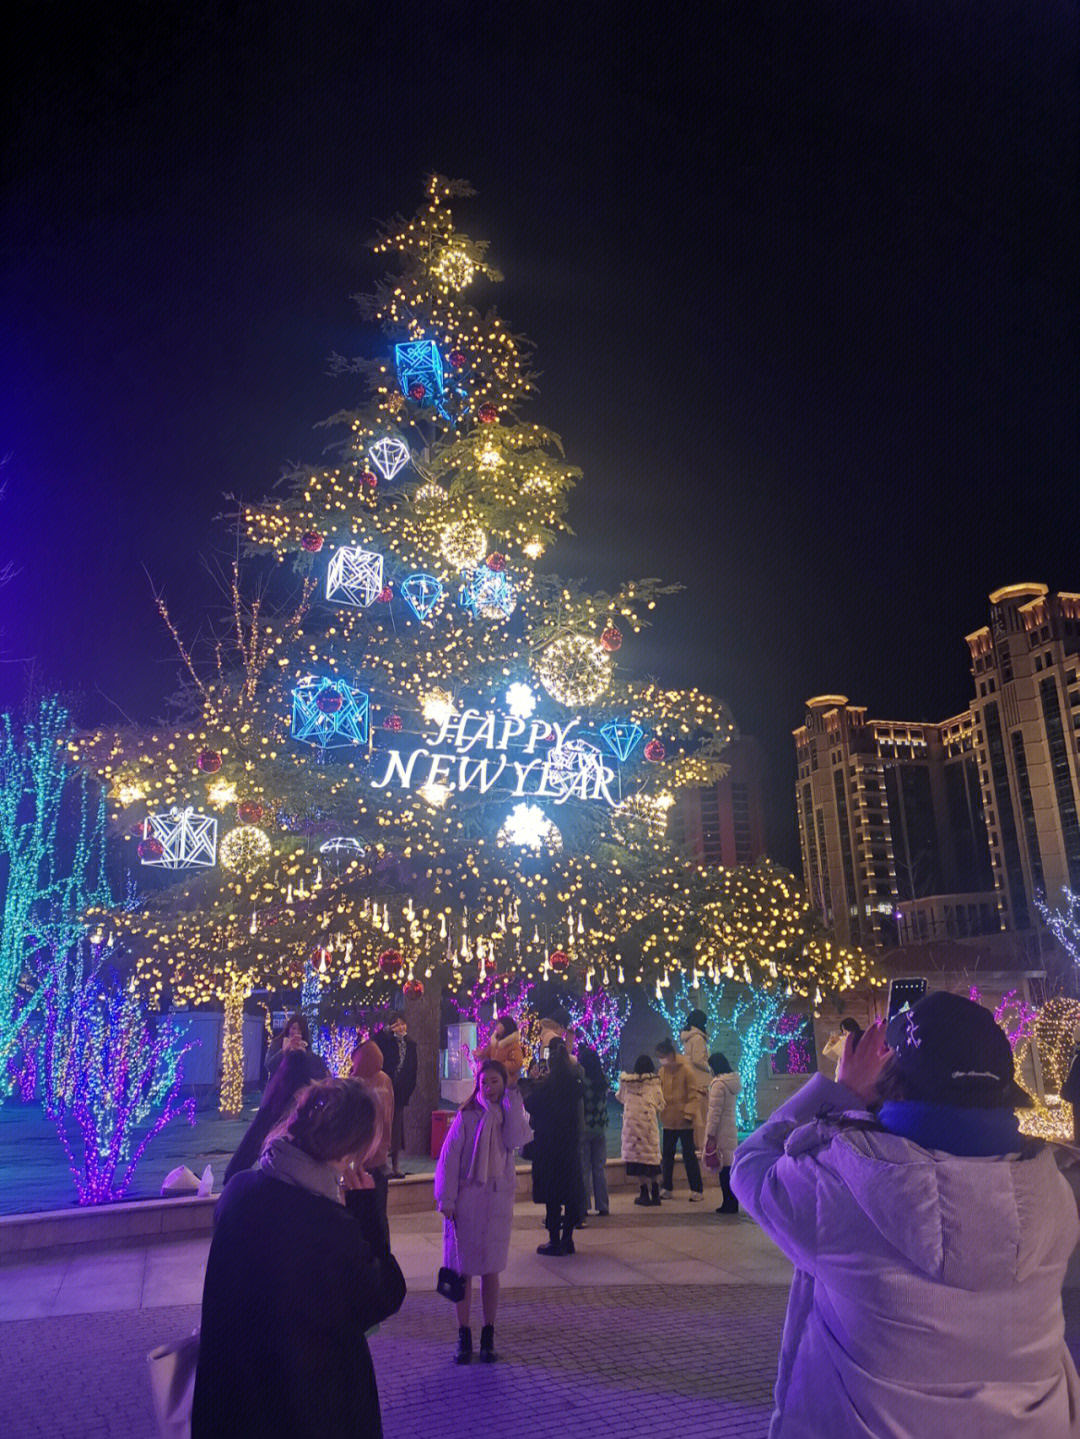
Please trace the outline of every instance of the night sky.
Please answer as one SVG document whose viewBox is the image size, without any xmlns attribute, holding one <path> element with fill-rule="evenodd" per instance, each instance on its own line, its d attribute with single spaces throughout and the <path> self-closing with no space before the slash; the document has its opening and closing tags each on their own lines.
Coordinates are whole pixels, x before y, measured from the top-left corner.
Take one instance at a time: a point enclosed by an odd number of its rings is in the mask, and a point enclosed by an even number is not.
<svg viewBox="0 0 1080 1439">
<path fill-rule="evenodd" d="M 375 221 L 419 204 L 427 171 L 470 179 L 480 195 L 454 207 L 461 228 L 487 239 L 506 283 L 468 292 L 536 341 L 541 394 L 526 415 L 557 431 L 586 475 L 570 504 L 575 537 L 554 549 L 552 567 L 600 586 L 652 574 L 687 586 L 620 656 L 671 685 L 695 684 L 728 699 L 742 728 L 761 737 L 772 761 L 772 845 L 778 859 L 796 863 L 791 733 L 810 694 L 840 691 L 882 718 L 941 719 L 966 706 L 971 690 L 963 635 L 986 620 L 989 589 L 1028 579 L 1078 590 L 1080 21 L 1075 3 L 730 2 L 656 8 L 641 22 L 629 5 L 526 3 L 79 5 L 19 4 L 4 78 L 3 283 L 4 360 L 1 452 L 10 454 L 0 516 L 0 559 L 18 570 L 0 594 L 0 704 L 17 705 L 28 677 L 74 694 L 83 723 L 160 715 L 179 674 L 154 609 L 148 573 L 190 632 L 217 601 L 210 570 L 231 553 L 221 494 L 263 495 L 287 461 L 317 461 L 328 436 L 315 423 L 359 398 L 354 381 L 329 377 L 327 356 L 375 352 L 349 298 L 372 281 Z"/>
</svg>

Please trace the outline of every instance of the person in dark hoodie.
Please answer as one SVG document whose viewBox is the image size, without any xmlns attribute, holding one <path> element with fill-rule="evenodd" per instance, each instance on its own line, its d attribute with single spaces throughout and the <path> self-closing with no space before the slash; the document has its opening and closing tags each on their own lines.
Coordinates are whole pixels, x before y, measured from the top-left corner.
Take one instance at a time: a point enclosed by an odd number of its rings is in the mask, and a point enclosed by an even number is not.
<svg viewBox="0 0 1080 1439">
<path fill-rule="evenodd" d="M 1016 1083 L 1010 1043 L 988 1009 L 958 995 L 938 991 L 846 1044 L 836 1083 L 817 1074 L 736 1149 L 730 1184 L 741 1203 L 795 1265 L 775 1392 L 771 1439 L 921 1438 L 953 1434 L 989 1439 L 1070 1439 L 1080 1435 L 1080 1381 L 1065 1341 L 1061 1291 L 1068 1261 L 1080 1235 L 1075 1196 L 1060 1166 L 1070 1164 L 1073 1151 L 1022 1135 L 1014 1110 L 1031 1102 Z"/>
<path fill-rule="evenodd" d="M 308 1083 L 328 1077 L 323 1061 L 305 1048 L 296 1047 L 280 1052 L 256 1114 L 226 1169 L 224 1178 L 226 1183 L 235 1175 L 253 1167 L 258 1161 L 265 1141 L 270 1132 L 291 1110 L 297 1094 Z"/>
<path fill-rule="evenodd" d="M 329 1435 L 354 1434 L 380 1439 L 383 1433 L 374 1369 L 364 1333 L 399 1310 L 407 1291 L 401 1271 L 386 1245 L 370 1176 L 362 1169 L 380 1129 L 374 1098 L 357 1080 L 333 1079 L 310 1084 L 298 1097 L 295 1107 L 266 1143 L 258 1169 L 238 1174 L 227 1185 L 218 1203 L 203 1292 L 200 1346 L 193 1400 L 191 1439 L 235 1439 L 239 1435 L 257 1435 L 261 1439 L 326 1439 Z"/>
</svg>

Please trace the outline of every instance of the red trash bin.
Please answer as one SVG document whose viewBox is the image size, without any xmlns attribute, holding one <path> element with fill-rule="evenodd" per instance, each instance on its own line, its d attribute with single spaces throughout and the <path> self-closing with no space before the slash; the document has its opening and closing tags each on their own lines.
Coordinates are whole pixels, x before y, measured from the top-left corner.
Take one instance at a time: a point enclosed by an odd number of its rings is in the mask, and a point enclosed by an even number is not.
<svg viewBox="0 0 1080 1439">
<path fill-rule="evenodd" d="M 431 1117 L 431 1141 L 430 1152 L 433 1159 L 438 1159 L 449 1127 L 455 1116 L 455 1111 L 433 1110 Z"/>
</svg>

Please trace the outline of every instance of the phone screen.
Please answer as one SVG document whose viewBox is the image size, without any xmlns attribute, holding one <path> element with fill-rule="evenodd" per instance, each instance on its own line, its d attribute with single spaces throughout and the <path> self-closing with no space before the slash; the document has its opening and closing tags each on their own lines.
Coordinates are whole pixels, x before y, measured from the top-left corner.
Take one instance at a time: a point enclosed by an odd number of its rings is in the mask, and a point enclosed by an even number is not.
<svg viewBox="0 0 1080 1439">
<path fill-rule="evenodd" d="M 541 1053 L 542 1062 L 549 1062 L 550 1049 L 549 1046 L 544 1046 Z"/>
<path fill-rule="evenodd" d="M 891 1020 L 897 1014 L 912 1007 L 927 992 L 927 980 L 923 978 L 904 978 L 891 980 L 889 986 L 887 1020 Z"/>
</svg>

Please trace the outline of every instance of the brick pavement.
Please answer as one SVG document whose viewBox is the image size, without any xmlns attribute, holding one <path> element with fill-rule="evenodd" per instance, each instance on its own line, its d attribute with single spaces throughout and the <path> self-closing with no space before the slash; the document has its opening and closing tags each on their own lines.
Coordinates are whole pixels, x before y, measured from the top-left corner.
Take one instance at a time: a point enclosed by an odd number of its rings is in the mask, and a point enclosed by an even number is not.
<svg viewBox="0 0 1080 1439">
<path fill-rule="evenodd" d="M 509 1414 L 530 1429 L 529 1417 L 554 1410 L 565 1418 L 565 1431 L 576 1439 L 644 1439 L 675 1430 L 682 1439 L 763 1439 L 787 1290 L 776 1284 L 702 1285 L 558 1287 L 507 1292 L 501 1306 L 498 1337 L 503 1363 L 458 1369 L 450 1363 L 455 1331 L 450 1306 L 427 1289 L 414 1288 L 400 1314 L 371 1339 L 382 1399 L 387 1439 L 457 1439 L 494 1415 Z M 3 1361 L 3 1428 L 19 1439 L 152 1439 L 144 1354 L 155 1344 L 188 1332 L 198 1320 L 198 1306 L 183 1305 L 12 1321 L 0 1326 Z M 1080 1290 L 1065 1294 L 1068 1335 L 1074 1354 L 1080 1353 Z"/>
</svg>

